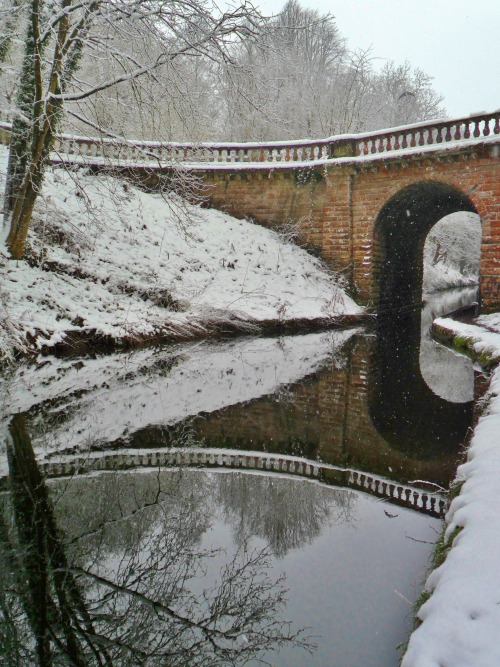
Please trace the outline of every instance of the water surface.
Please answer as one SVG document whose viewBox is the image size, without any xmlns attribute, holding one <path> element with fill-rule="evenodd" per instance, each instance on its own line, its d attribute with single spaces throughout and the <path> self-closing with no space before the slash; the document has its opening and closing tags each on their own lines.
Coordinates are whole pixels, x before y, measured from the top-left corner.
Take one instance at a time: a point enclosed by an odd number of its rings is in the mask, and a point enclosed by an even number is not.
<svg viewBox="0 0 500 667">
<path fill-rule="evenodd" d="M 200 343 L 115 355 L 45 361 L 4 378 L 0 545 L 6 566 L 0 578 L 4 603 L 0 626 L 6 664 L 218 665 L 268 662 L 273 665 L 318 665 L 389 667 L 398 665 L 397 645 L 405 640 L 411 627 L 411 605 L 416 598 L 440 524 L 438 496 L 430 503 L 432 492 L 452 479 L 473 414 L 473 399 L 482 383 L 470 362 L 431 341 L 426 332 L 431 319 L 475 297 L 471 290 L 432 298 L 423 314 L 380 322 L 375 332 L 358 330 L 279 338 L 241 339 L 216 344 Z"/>
</svg>

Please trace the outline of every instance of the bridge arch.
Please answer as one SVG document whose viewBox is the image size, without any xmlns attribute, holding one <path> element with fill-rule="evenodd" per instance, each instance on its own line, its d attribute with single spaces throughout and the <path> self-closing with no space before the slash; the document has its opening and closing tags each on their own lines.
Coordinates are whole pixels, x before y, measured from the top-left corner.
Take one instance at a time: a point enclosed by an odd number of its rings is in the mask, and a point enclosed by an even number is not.
<svg viewBox="0 0 500 667">
<path fill-rule="evenodd" d="M 379 311 L 411 306 L 421 302 L 423 274 L 423 252 L 427 234 L 436 223 L 447 215 L 462 211 L 478 214 L 478 210 L 470 197 L 455 186 L 439 181 L 424 180 L 413 183 L 399 190 L 382 206 L 375 222 L 373 242 L 375 259 L 373 269 L 375 302 Z"/>
</svg>

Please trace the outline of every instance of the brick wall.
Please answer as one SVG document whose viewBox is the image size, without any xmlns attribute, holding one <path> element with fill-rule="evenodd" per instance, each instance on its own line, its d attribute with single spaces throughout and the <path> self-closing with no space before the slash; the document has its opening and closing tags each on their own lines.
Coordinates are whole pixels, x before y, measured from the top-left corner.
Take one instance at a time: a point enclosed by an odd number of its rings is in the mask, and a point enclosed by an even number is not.
<svg viewBox="0 0 500 667">
<path fill-rule="evenodd" d="M 376 227 L 380 211 L 389 200 L 404 188 L 415 183 L 433 181 L 451 186 L 461 196 L 465 195 L 482 219 L 483 231 L 480 277 L 484 311 L 500 309 L 500 147 L 492 145 L 467 149 L 346 165 L 325 167 L 231 171 L 224 169 L 203 173 L 204 182 L 208 187 L 208 205 L 225 211 L 237 217 L 248 217 L 275 230 L 289 223 L 296 224 L 300 232 L 298 241 L 319 252 L 332 268 L 343 271 L 350 282 L 352 291 L 361 303 L 377 303 L 380 276 L 384 263 L 383 244 Z"/>
<path fill-rule="evenodd" d="M 355 266 L 354 282 L 362 301 L 376 301 L 381 260 L 383 260 L 381 243 L 375 232 L 377 217 L 384 204 L 402 189 L 416 182 L 437 181 L 454 187 L 458 192 L 466 194 L 482 220 L 483 228 L 480 274 L 483 305 L 486 310 L 500 308 L 500 162 L 493 149 L 435 159 L 431 158 L 399 163 L 395 161 L 387 164 L 382 168 L 366 168 L 357 176 L 353 200 L 353 237 Z"/>
<path fill-rule="evenodd" d="M 297 242 L 320 254 L 333 268 L 341 270 L 349 264 L 351 255 L 351 236 L 349 206 L 349 173 L 345 170 L 328 171 L 318 168 L 304 170 L 291 169 L 281 170 L 249 170 L 233 172 L 221 171 L 207 172 L 204 176 L 204 183 L 209 187 L 207 205 L 224 211 L 238 218 L 246 217 L 272 229 L 279 230 L 291 224 L 297 227 L 299 234 Z"/>
</svg>

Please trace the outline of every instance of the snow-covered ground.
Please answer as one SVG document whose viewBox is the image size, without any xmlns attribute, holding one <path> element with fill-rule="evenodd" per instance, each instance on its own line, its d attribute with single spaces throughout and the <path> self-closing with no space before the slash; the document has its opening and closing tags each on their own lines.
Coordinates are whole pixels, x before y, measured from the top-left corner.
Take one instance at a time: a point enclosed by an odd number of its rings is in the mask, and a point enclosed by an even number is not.
<svg viewBox="0 0 500 667">
<path fill-rule="evenodd" d="M 452 502 L 446 517 L 445 544 L 448 540 L 452 545 L 443 563 L 430 574 L 424 589 L 430 596 L 417 613 L 422 624 L 412 635 L 401 667 L 498 667 L 500 663 L 500 645 L 498 638 L 500 627 L 500 470 L 500 366 L 494 371 L 482 413 L 473 435 L 466 462 L 458 468 L 456 482 L 464 485 Z M 481 316 L 477 321 L 480 326 L 463 324 L 444 318 L 437 320 L 437 324 L 466 340 L 473 353 L 488 351 L 488 355 L 500 361 L 500 315 Z"/>
<path fill-rule="evenodd" d="M 236 321 L 249 324 L 272 320 L 284 322 L 296 319 L 328 319 L 345 314 L 358 314 L 362 311 L 339 286 L 335 278 L 320 261 L 272 231 L 219 212 L 185 204 L 181 199 L 143 192 L 121 179 L 53 168 L 47 174 L 43 190 L 38 199 L 28 241 L 30 261 L 9 262 L 0 243 L 0 356 L 7 354 L 29 334 L 36 335 L 36 345 L 49 347 L 62 340 L 67 332 L 94 332 L 116 340 L 169 335 L 189 337 L 207 331 L 214 322 Z M 2 193 L 8 150 L 0 146 L 0 189 Z"/>
<path fill-rule="evenodd" d="M 433 324 L 434 334 L 441 340 L 454 340 L 455 347 L 460 347 L 475 359 L 479 360 L 485 367 L 492 367 L 500 362 L 500 312 L 490 315 L 483 315 L 476 319 L 476 324 L 458 322 L 449 318 L 436 318 Z"/>
<path fill-rule="evenodd" d="M 500 334 L 500 312 L 497 312 L 486 315 L 482 315 L 477 318 L 477 323 L 481 326 L 487 329 L 492 332 Z"/>
</svg>

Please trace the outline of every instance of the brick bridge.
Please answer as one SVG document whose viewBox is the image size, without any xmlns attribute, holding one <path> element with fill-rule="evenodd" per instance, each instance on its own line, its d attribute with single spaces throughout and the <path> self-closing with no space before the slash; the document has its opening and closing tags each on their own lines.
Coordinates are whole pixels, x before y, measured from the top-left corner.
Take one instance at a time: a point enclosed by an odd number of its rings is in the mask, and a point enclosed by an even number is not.
<svg viewBox="0 0 500 667">
<path fill-rule="evenodd" d="M 422 252 L 427 233 L 442 217 L 460 210 L 478 213 L 482 222 L 480 277 L 483 311 L 500 310 L 500 111 L 444 121 L 434 121 L 369 133 L 333 137 L 324 140 L 268 143 L 184 144 L 101 139 L 60 135 L 55 142 L 53 160 L 87 164 L 99 169 L 113 167 L 155 186 L 175 169 L 189 170 L 202 178 L 208 205 L 225 211 L 237 217 L 248 217 L 273 229 L 293 224 L 298 232 L 298 241 L 317 251 L 331 267 L 344 273 L 349 281 L 351 291 L 360 303 L 382 305 L 396 301 L 405 304 L 420 298 L 422 278 Z M 0 128 L 6 136 L 10 127 L 3 122 Z"/>
</svg>

